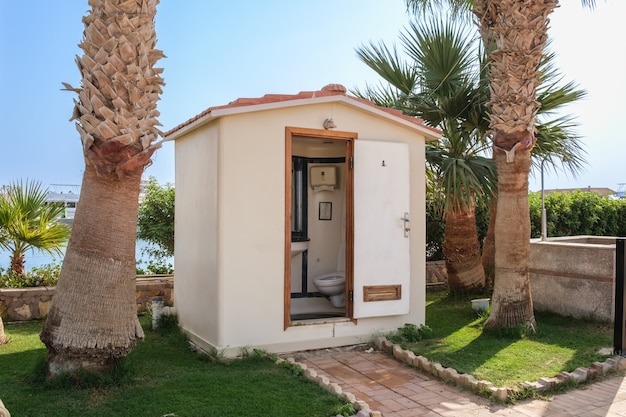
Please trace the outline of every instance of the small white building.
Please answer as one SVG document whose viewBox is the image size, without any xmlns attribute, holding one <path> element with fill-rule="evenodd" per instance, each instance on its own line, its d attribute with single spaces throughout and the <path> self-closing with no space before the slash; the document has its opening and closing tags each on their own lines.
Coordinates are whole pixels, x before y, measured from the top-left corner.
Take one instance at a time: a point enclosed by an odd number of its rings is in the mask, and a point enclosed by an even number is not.
<svg viewBox="0 0 626 417">
<path fill-rule="evenodd" d="M 53 203 L 51 202 L 62 203 L 64 206 L 64 210 L 59 221 L 66 224 L 72 225 L 80 195 L 81 185 L 55 184 L 51 184 L 49 187 L 46 198 L 46 203 Z"/>
<path fill-rule="evenodd" d="M 252 99 L 239 99 L 227 105 L 210 108 L 165 133 L 166 140 L 175 140 L 176 233 L 175 256 L 175 304 L 181 325 L 194 343 L 206 349 L 222 349 L 227 356 L 237 356 L 243 347 L 256 347 L 273 353 L 347 345 L 369 341 L 373 335 L 395 330 L 407 323 L 424 324 L 425 313 L 425 141 L 440 138 L 440 131 L 423 125 L 423 121 L 346 94 L 345 87 L 333 83 L 317 91 L 300 92 L 294 95 L 269 95 Z"/>
</svg>

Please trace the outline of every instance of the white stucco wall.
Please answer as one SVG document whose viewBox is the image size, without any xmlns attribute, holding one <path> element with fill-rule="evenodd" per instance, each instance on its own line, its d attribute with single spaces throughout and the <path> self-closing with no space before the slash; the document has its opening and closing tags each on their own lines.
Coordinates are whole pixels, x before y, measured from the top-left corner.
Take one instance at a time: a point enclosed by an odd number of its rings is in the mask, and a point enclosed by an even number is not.
<svg viewBox="0 0 626 417">
<path fill-rule="evenodd" d="M 217 207 L 218 195 L 218 136 L 217 123 L 190 133 L 187 137 L 177 140 L 175 144 L 176 163 L 175 168 L 176 186 L 175 204 L 176 208 L 175 225 L 175 258 L 179 263 L 176 267 L 174 302 L 178 310 L 179 320 L 190 333 L 200 335 L 209 340 L 218 340 L 219 332 L 220 302 L 223 298 L 219 294 L 217 237 L 219 224 Z"/>
<path fill-rule="evenodd" d="M 419 324 L 424 323 L 425 289 L 425 228 L 424 139 L 412 129 L 349 107 L 342 103 L 325 103 L 306 106 L 227 116 L 176 141 L 176 268 L 175 299 L 181 323 L 197 343 L 227 349 L 226 354 L 237 354 L 240 347 L 254 346 L 276 352 L 343 345 L 365 341 L 373 333 L 393 330 L 408 322 Z M 411 205 L 412 224 L 411 241 L 411 311 L 409 315 L 367 319 L 283 328 L 284 294 L 285 126 L 320 129 L 326 117 L 333 117 L 339 131 L 358 132 L 359 140 L 407 141 L 410 145 Z"/>
</svg>

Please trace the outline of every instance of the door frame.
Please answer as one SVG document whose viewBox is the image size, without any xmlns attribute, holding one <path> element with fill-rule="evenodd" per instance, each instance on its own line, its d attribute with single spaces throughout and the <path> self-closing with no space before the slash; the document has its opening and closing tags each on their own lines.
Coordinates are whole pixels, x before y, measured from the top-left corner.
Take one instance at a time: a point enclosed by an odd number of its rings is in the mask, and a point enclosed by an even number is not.
<svg viewBox="0 0 626 417">
<path fill-rule="evenodd" d="M 353 301 L 349 295 L 353 294 L 354 284 L 353 274 L 354 270 L 353 258 L 354 254 L 354 180 L 353 173 L 354 141 L 358 139 L 358 133 L 341 131 L 304 128 L 285 126 L 285 207 L 284 230 L 284 330 L 291 326 L 290 310 L 291 302 L 291 236 L 292 160 L 292 140 L 294 136 L 322 140 L 337 140 L 344 141 L 346 145 L 346 161 L 345 196 L 346 224 L 345 249 L 346 269 L 345 273 L 346 317 L 353 318 Z"/>
</svg>

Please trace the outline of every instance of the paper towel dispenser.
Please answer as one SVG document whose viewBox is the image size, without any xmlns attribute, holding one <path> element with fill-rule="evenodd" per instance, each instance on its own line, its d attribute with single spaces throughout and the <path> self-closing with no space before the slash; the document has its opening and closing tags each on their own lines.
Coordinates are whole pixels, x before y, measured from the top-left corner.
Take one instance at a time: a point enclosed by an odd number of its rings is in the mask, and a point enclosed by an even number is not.
<svg viewBox="0 0 626 417">
<path fill-rule="evenodd" d="M 332 165 L 317 165 L 310 168 L 310 183 L 313 188 L 320 187 L 332 187 L 333 190 L 337 185 L 337 167 Z"/>
</svg>

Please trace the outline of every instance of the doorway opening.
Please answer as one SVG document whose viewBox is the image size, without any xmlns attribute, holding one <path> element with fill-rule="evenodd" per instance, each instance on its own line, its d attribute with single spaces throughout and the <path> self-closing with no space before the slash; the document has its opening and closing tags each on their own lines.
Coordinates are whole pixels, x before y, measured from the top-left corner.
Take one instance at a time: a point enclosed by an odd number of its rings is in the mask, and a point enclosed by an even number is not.
<svg viewBox="0 0 626 417">
<path fill-rule="evenodd" d="M 354 142 L 357 138 L 357 133 L 286 127 L 285 216 L 284 328 L 311 320 L 352 319 L 353 269 L 353 193 L 354 183 L 352 171 Z"/>
</svg>

